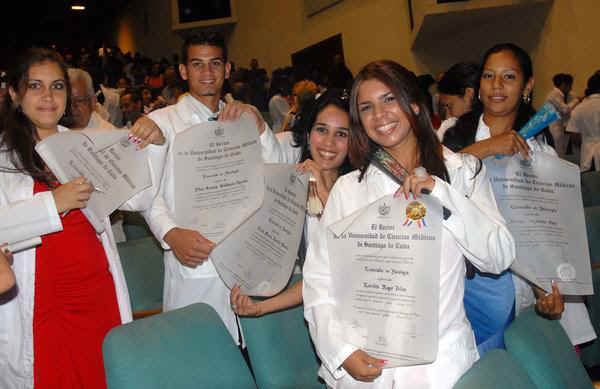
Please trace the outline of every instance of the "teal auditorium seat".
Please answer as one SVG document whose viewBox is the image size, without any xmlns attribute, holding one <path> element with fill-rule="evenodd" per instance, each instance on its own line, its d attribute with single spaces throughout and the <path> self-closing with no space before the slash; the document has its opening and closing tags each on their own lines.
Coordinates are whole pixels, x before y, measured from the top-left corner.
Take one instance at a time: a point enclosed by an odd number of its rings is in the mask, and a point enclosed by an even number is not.
<svg viewBox="0 0 600 389">
<path fill-rule="evenodd" d="M 153 237 L 148 237 L 119 243 L 118 242 L 117 246 L 128 287 L 133 312 L 136 313 L 152 311 L 154 313 L 159 312 L 162 306 L 164 279 L 164 270 L 163 251 Z"/>
<path fill-rule="evenodd" d="M 586 296 L 586 303 L 591 321 L 596 334 L 600 334 L 600 268 L 594 268 L 592 271 L 592 275 L 594 290 L 597 294 Z M 592 367 L 600 365 L 600 340 L 596 339 L 586 344 L 581 347 L 581 359 L 585 366 Z"/>
<path fill-rule="evenodd" d="M 600 172 L 593 171 L 589 171 L 581 174 L 581 189 L 582 193 L 583 205 L 585 207 L 595 206 L 600 205 Z"/>
<path fill-rule="evenodd" d="M 592 265 L 600 264 L 600 206 L 592 206 L 584 208 L 584 212 L 587 232 L 589 249 L 590 257 L 590 261 Z M 600 197 L 600 194 L 597 195 Z"/>
<path fill-rule="evenodd" d="M 239 350 L 218 315 L 208 304 L 194 304 L 189 306 L 132 322 L 112 329 L 104 339 L 103 352 L 108 389 L 154 389 L 175 388 L 179 389 L 198 388 L 256 388 L 249 370 Z"/>
<path fill-rule="evenodd" d="M 535 384 L 533 383 L 528 375 L 506 351 L 501 349 L 494 349 L 488 352 L 468 370 L 455 385 L 453 389 L 479 389 L 483 388 L 490 389 L 504 389 L 508 388 L 515 389 L 528 389 L 535 388 Z"/>
<path fill-rule="evenodd" d="M 262 389 L 311 388 L 325 388 L 324 384 L 320 383 L 317 374 L 320 363 L 313 348 L 308 330 L 303 317 L 303 306 L 254 318 L 241 318 L 241 323 L 248 352 L 258 388 Z M 289 284 L 290 286 L 302 277 L 295 274 Z"/>
<path fill-rule="evenodd" d="M 528 374 L 538 389 L 592 389 L 593 385 L 560 323 L 556 320 L 547 320 L 537 315 L 532 306 L 519 315 L 508 328 L 505 332 L 505 340 L 506 348 L 509 353 Z"/>
<path fill-rule="evenodd" d="M 127 240 L 133 240 L 142 238 L 152 236 L 152 234 L 145 220 L 141 214 L 137 212 L 121 211 L 123 218 L 123 229 Z"/>
</svg>

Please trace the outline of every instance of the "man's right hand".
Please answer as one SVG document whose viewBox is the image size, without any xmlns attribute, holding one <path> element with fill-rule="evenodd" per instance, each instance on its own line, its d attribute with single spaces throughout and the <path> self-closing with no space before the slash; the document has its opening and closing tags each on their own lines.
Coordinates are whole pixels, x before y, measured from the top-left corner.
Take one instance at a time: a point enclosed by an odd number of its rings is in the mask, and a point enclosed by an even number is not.
<svg viewBox="0 0 600 389">
<path fill-rule="evenodd" d="M 182 265 L 193 268 L 195 268 L 207 260 L 209 255 L 216 245 L 196 231 L 175 227 L 167 232 L 164 237 L 164 241 L 171 247 L 176 257 Z"/>
<path fill-rule="evenodd" d="M 356 380 L 364 382 L 371 382 L 378 378 L 382 374 L 382 369 L 385 365 L 386 361 L 378 359 L 372 357 L 362 350 L 355 350 L 343 363 L 344 369 Z"/>
</svg>

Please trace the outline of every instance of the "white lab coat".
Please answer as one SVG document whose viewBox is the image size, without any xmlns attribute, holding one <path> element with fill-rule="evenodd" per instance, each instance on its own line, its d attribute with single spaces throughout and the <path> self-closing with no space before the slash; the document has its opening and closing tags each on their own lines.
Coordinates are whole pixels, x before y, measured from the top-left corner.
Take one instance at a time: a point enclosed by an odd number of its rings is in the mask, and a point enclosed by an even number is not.
<svg viewBox="0 0 600 389">
<path fill-rule="evenodd" d="M 334 301 L 330 294 L 331 283 L 326 227 L 385 195 L 393 194 L 400 186 L 375 167 L 369 167 L 362 182 L 358 182 L 359 171 L 355 171 L 339 178 L 331 191 L 319 227 L 319 233 L 312 235 L 304 267 L 304 281 L 303 292 L 306 318 L 317 352 L 323 363 L 319 373 L 332 388 L 450 388 L 478 358 L 478 354 L 472 329 L 465 315 L 463 302 L 465 271 L 464 255 L 483 272 L 500 273 L 510 266 L 515 256 L 514 240 L 498 210 L 484 166 L 475 177 L 478 161 L 472 156 L 465 154 L 456 154 L 444 148 L 445 163 L 449 173 L 451 185 L 435 177 L 436 183 L 431 195 L 439 199 L 453 214 L 443 222 L 440 270 L 439 311 L 439 347 L 436 361 L 430 364 L 408 367 L 384 369 L 382 375 L 372 383 L 362 383 L 355 380 L 343 369 L 342 364 L 357 348 L 346 343 L 330 330 L 336 327 Z"/>
<path fill-rule="evenodd" d="M 582 139 L 580 167 L 581 171 L 589 170 L 593 159 L 596 171 L 600 171 L 600 93 L 587 96 L 572 112 L 566 131 L 580 134 Z"/>
<path fill-rule="evenodd" d="M 0 304 L 0 389 L 30 389 L 34 388 L 33 322 L 36 248 L 31 248 L 14 254 L 14 262 L 12 267 L 16 277 L 17 287 L 16 295 L 3 295 Z M 26 225 L 30 228 L 36 228 L 37 232 L 42 235 L 62 230 L 62 224 L 51 192 L 33 193 L 34 180 L 26 174 L 0 172 L 0 219 L 3 226 L 21 226 Z M 131 322 L 132 316 L 129 295 L 109 219 L 104 220 L 105 231 L 98 236 L 102 243 L 113 279 L 122 323 Z M 121 207 L 125 210 L 137 210 L 149 207 L 159 185 L 155 185 L 139 193 Z M 149 146 L 153 148 L 150 158 L 153 183 L 159 183 L 161 172 L 153 168 L 161 163 L 166 147 Z M 24 202 L 36 212 L 29 213 L 36 218 L 23 219 L 22 214 L 15 212 L 13 206 Z M 0 167 L 12 167 L 8 154 L 0 152 Z M 63 127 L 59 126 L 59 131 L 68 131 Z M 64 366 L 56 368 L 69 368 Z"/>
<path fill-rule="evenodd" d="M 212 306 L 217 312 L 230 332 L 234 340 L 238 343 L 238 332 L 235 315 L 230 306 L 229 299 L 229 290 L 219 277 L 214 265 L 210 259 L 194 269 L 181 265 L 173 252 L 163 238 L 167 232 L 176 226 L 174 218 L 175 203 L 174 196 L 175 187 L 174 180 L 174 165 L 173 154 L 169 152 L 165 161 L 164 172 L 158 195 L 151 209 L 143 213 L 151 230 L 162 246 L 166 250 L 164 254 L 165 270 L 163 309 L 167 311 L 175 309 L 199 302 L 203 302 Z M 185 94 L 176 104 L 154 111 L 148 115 L 161 129 L 167 140 L 170 152 L 176 134 L 198 124 L 203 123 L 216 116 L 211 110 L 191 95 Z M 260 138 L 263 149 L 263 160 L 268 161 L 279 162 L 281 150 L 278 140 L 265 123 L 265 130 Z M 223 108 L 224 103 L 220 101 L 219 110 Z"/>
<path fill-rule="evenodd" d="M 588 312 L 583 300 L 582 296 L 565 296 L 565 309 L 561 317 L 560 321 L 572 344 L 576 345 L 590 341 L 596 338 L 596 335 L 590 320 Z M 512 273 L 515 290 L 515 313 L 517 316 L 526 308 L 536 303 L 536 301 L 531 285 L 519 275 Z M 550 146 L 545 143 L 541 137 L 537 137 L 540 139 L 532 138 L 528 139 L 527 142 L 531 150 L 535 153 L 543 152 L 558 157 L 556 151 Z M 481 116 L 476 134 L 475 141 L 478 142 L 487 139 L 491 137 L 490 129 L 483 120 L 483 116 Z"/>
<path fill-rule="evenodd" d="M 579 100 L 571 95 L 567 96 L 567 102 L 565 102 L 565 94 L 558 88 L 554 87 L 547 96 L 546 101 L 551 103 L 557 110 L 560 114 L 561 118 L 550 125 L 549 128 L 551 134 L 554 140 L 554 146 L 558 154 L 562 157 L 565 155 L 568 144 L 569 137 L 565 132 L 565 128 L 569 120 L 569 117 L 572 110 L 579 102 Z"/>
</svg>

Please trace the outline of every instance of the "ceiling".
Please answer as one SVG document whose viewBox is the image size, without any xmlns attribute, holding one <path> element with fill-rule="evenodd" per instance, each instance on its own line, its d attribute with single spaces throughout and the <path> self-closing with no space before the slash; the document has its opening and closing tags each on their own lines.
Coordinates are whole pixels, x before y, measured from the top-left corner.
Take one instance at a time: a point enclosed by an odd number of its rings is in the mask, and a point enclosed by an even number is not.
<svg viewBox="0 0 600 389">
<path fill-rule="evenodd" d="M 63 0 L 29 1 L 17 0 L 11 2 L 11 12 L 4 13 L 5 19 L 0 25 L 1 45 L 5 48 L 17 49 L 33 45 L 42 45 L 57 44 L 62 47 L 76 47 L 100 41 L 106 37 L 110 37 L 116 16 L 130 0 Z M 83 11 L 71 11 L 71 5 L 83 5 L 87 8 Z"/>
</svg>

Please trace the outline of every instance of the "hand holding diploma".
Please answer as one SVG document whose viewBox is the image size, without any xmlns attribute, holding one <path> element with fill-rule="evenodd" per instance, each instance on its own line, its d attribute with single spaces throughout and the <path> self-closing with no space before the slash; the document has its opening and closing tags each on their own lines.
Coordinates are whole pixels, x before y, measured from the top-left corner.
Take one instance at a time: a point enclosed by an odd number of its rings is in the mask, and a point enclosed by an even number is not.
<svg viewBox="0 0 600 389">
<path fill-rule="evenodd" d="M 214 248 L 215 244 L 202 236 L 198 231 L 175 227 L 167 232 L 164 238 L 165 242 L 169 245 L 182 265 L 192 268 L 195 268 L 203 263 L 207 260 L 210 253 Z"/>
<path fill-rule="evenodd" d="M 129 140 L 133 143 L 137 145 L 138 149 L 144 149 L 148 144 L 163 145 L 166 140 L 160 129 L 153 120 L 145 116 L 141 116 L 134 124 L 129 133 Z"/>
<path fill-rule="evenodd" d="M 78 177 L 71 181 L 61 185 L 52 191 L 58 213 L 62 213 L 75 209 L 85 208 L 87 206 L 87 202 L 90 198 L 91 194 L 94 190 L 93 186 L 83 177 Z"/>
<path fill-rule="evenodd" d="M 346 371 L 356 380 L 366 382 L 372 382 L 381 375 L 383 367 L 386 363 L 386 360 L 377 359 L 372 357 L 362 350 L 356 350 L 344 361 L 343 366 Z"/>
</svg>

